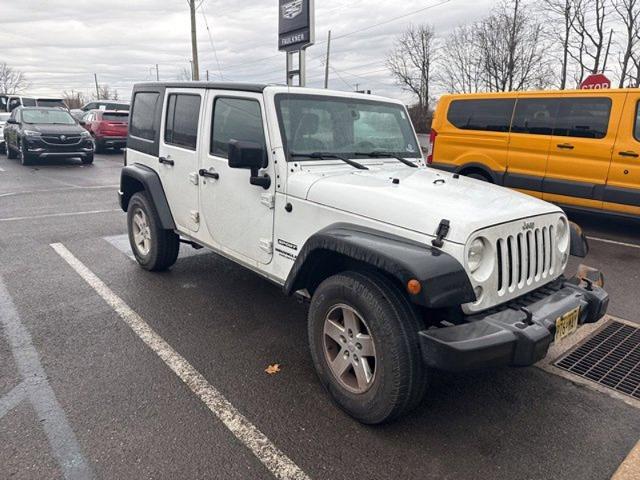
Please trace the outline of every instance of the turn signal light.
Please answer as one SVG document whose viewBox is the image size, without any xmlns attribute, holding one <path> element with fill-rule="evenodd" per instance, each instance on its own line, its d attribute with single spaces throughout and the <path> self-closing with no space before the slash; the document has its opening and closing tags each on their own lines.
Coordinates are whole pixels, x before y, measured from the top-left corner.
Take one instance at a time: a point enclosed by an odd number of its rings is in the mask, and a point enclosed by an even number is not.
<svg viewBox="0 0 640 480">
<path fill-rule="evenodd" d="M 422 288 L 421 284 L 418 280 L 414 279 L 412 279 L 407 282 L 407 289 L 408 293 L 412 295 L 416 295 L 420 293 Z"/>
</svg>

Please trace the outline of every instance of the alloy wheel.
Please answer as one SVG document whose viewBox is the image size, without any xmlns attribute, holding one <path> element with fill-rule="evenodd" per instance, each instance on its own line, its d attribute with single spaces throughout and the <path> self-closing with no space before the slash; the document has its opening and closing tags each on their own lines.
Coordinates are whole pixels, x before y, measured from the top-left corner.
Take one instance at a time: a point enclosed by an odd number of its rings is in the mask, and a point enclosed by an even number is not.
<svg viewBox="0 0 640 480">
<path fill-rule="evenodd" d="M 135 245 L 139 253 L 143 256 L 145 256 L 149 254 L 151 246 L 151 231 L 147 216 L 144 211 L 138 208 L 135 211 L 132 218 L 132 231 Z"/>
</svg>

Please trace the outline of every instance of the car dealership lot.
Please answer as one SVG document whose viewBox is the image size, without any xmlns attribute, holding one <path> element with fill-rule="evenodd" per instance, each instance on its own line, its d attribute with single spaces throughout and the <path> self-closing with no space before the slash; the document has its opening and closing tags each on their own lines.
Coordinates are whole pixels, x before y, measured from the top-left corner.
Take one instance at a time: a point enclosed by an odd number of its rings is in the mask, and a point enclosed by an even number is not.
<svg viewBox="0 0 640 480">
<path fill-rule="evenodd" d="M 496 478 L 609 478 L 640 437 L 640 414 L 636 407 L 537 368 L 492 370 L 461 375 L 432 374 L 431 389 L 421 409 L 391 425 L 371 428 L 359 424 L 336 409 L 318 384 L 309 357 L 306 336 L 306 306 L 282 295 L 279 288 L 217 255 L 183 246 L 183 256 L 169 273 L 154 274 L 142 270 L 128 257 L 124 214 L 118 209 L 116 195 L 122 158 L 120 154 L 97 155 L 93 166 L 82 166 L 78 160 L 26 167 L 0 156 L 0 312 L 4 328 L 0 346 L 0 464 L 9 478 L 218 478 L 271 478 L 270 468 L 287 460 L 298 478 L 477 478 L 479 471 Z M 604 270 L 611 299 L 609 313 L 633 322 L 640 321 L 637 294 L 640 276 L 639 224 L 581 215 L 575 217 L 593 238 L 587 263 Z M 206 388 L 194 392 L 188 375 L 179 376 L 167 366 L 176 358 L 145 343 L 130 322 L 131 312 L 204 378 Z M 122 303 L 106 302 L 100 284 L 86 281 L 52 244 L 61 245 Z M 231 405 L 255 429 L 248 433 L 225 421 Z M 202 400 L 211 387 L 229 403 L 212 407 Z M 272 376 L 264 372 L 266 366 L 280 363 L 282 371 Z M 264 445 L 276 447 L 275 457 L 260 456 Z M 34 397 L 48 399 L 43 407 Z M 126 314 L 113 306 L 127 306 Z"/>
</svg>

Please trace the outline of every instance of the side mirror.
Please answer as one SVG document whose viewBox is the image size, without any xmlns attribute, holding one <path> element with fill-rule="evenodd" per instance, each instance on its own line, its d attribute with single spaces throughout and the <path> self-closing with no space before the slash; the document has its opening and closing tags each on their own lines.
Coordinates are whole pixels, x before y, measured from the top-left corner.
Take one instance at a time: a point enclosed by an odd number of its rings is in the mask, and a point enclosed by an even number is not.
<svg viewBox="0 0 640 480">
<path fill-rule="evenodd" d="M 585 235 L 583 231 L 577 224 L 573 222 L 569 222 L 570 234 L 570 255 L 582 258 L 586 257 L 589 251 L 589 246 Z"/>
<path fill-rule="evenodd" d="M 267 166 L 267 153 L 265 148 L 260 144 L 253 142 L 230 140 L 228 147 L 228 164 L 230 168 L 234 168 L 249 169 L 251 173 L 250 178 L 250 184 L 262 187 L 267 190 L 271 184 L 271 178 L 266 174 L 260 177 L 259 170 Z"/>
<path fill-rule="evenodd" d="M 18 124 L 17 120 L 12 118 L 11 118 L 6 121 L 7 124 Z"/>
</svg>

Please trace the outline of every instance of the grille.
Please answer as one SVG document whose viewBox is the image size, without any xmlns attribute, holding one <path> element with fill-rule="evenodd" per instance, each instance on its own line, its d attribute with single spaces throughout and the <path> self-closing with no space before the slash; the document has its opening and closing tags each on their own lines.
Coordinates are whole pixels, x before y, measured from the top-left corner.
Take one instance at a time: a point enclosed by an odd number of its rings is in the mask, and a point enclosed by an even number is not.
<svg viewBox="0 0 640 480">
<path fill-rule="evenodd" d="M 65 140 L 62 140 L 61 136 L 43 136 L 42 138 L 44 142 L 53 145 L 74 145 L 80 143 L 81 139 L 80 135 L 74 135 L 72 136 L 65 136 Z"/>
<path fill-rule="evenodd" d="M 496 244 L 498 275 L 498 295 L 503 296 L 508 292 L 513 292 L 537 282 L 553 274 L 554 256 L 554 247 L 553 243 L 554 235 L 554 226 L 544 226 L 502 238 L 498 238 Z"/>
<path fill-rule="evenodd" d="M 576 348 L 555 362 L 556 366 L 589 380 L 640 400 L 640 327 L 633 326 L 615 321 L 610 321 L 603 328 L 587 339 Z"/>
</svg>

